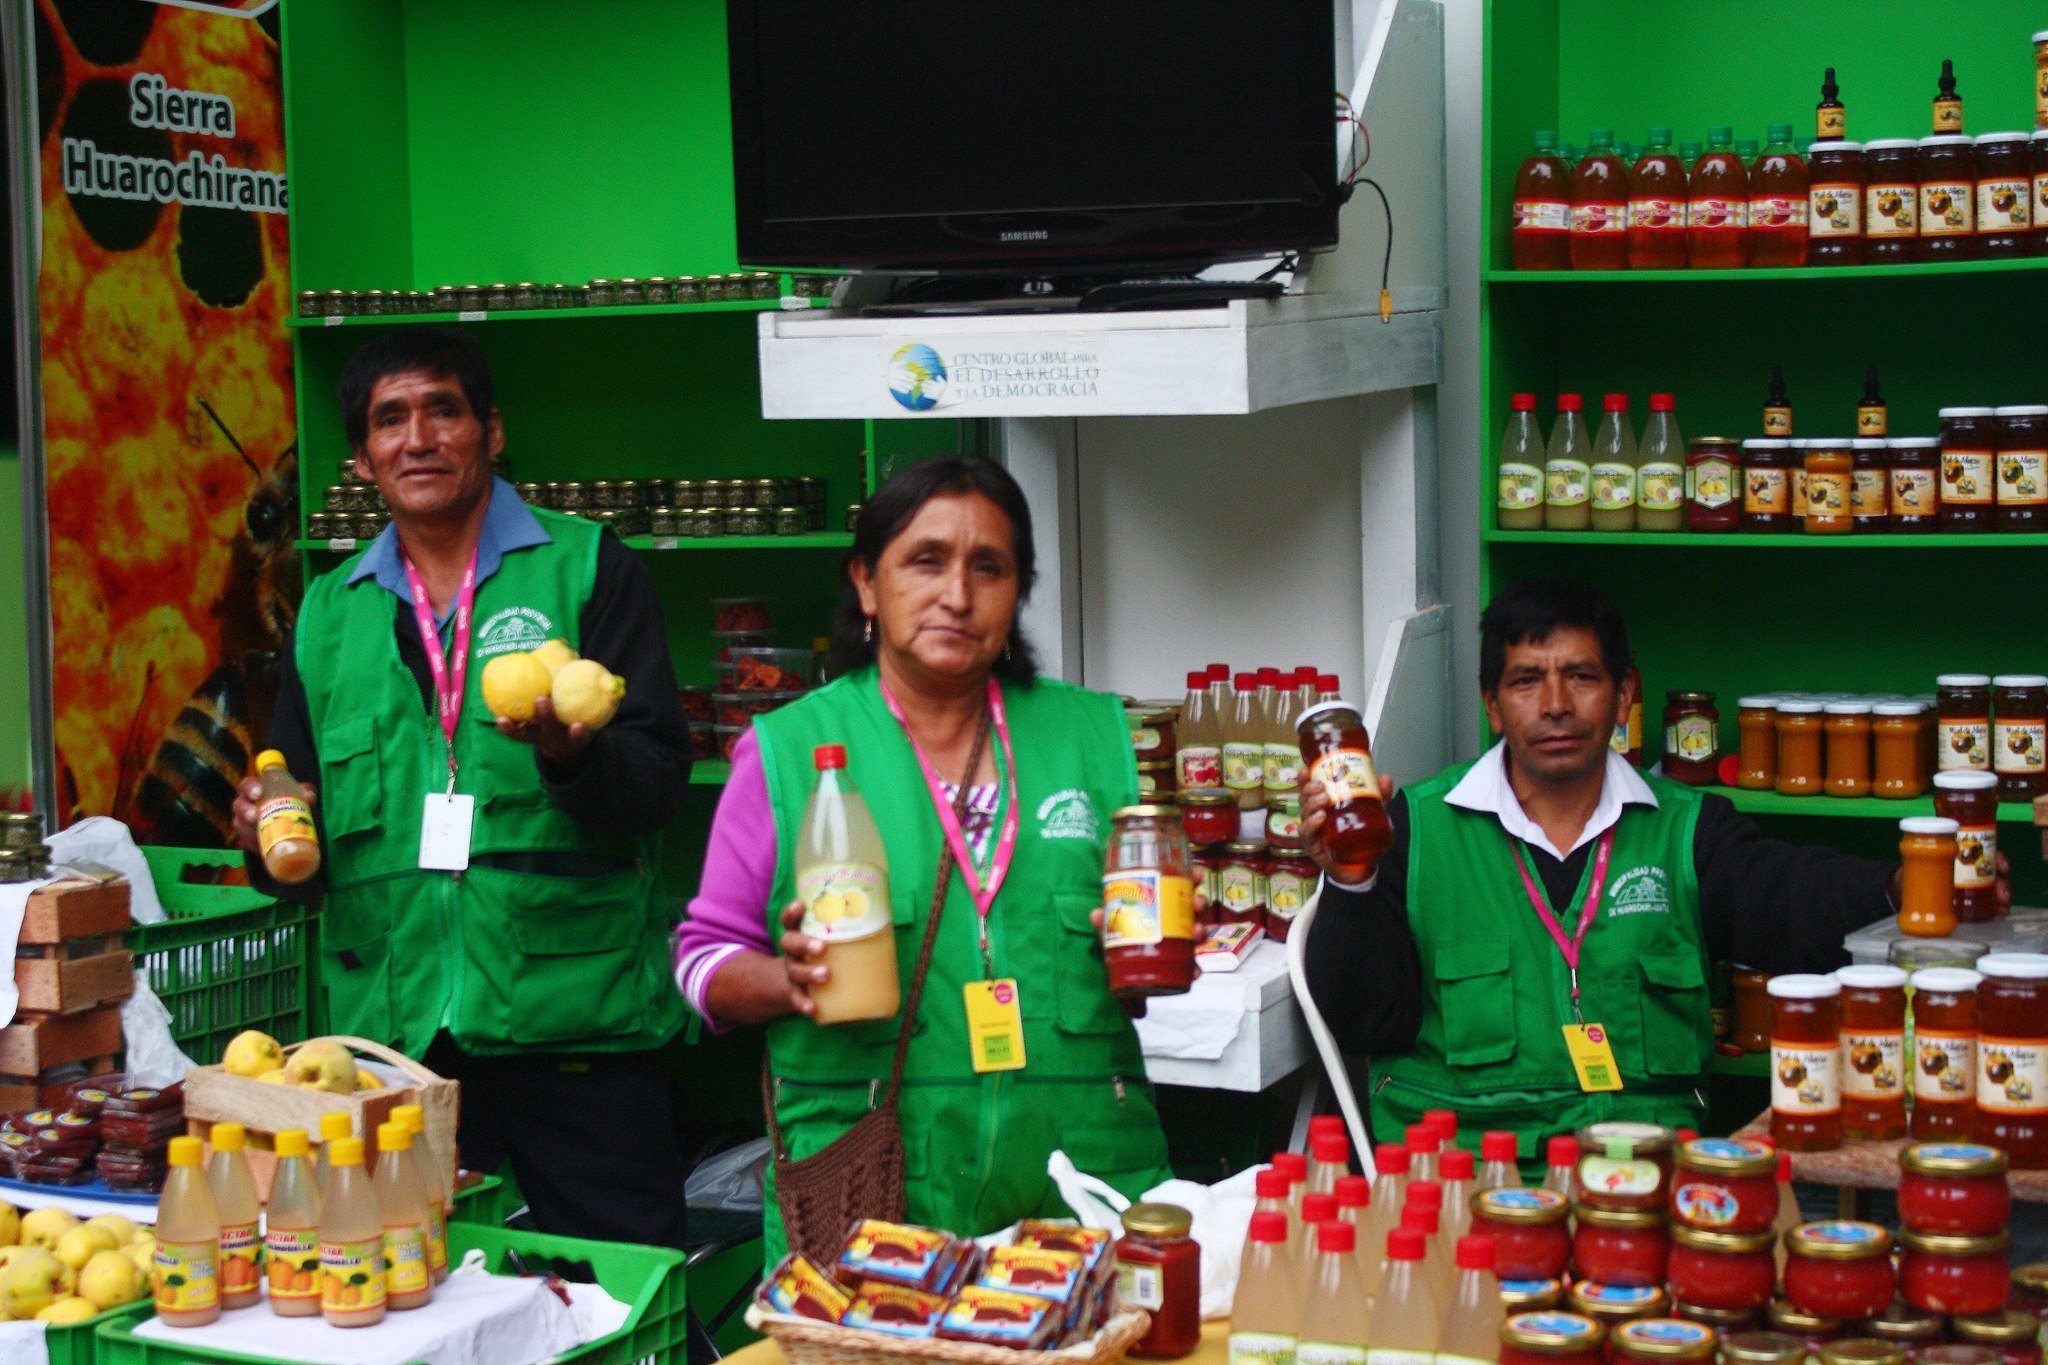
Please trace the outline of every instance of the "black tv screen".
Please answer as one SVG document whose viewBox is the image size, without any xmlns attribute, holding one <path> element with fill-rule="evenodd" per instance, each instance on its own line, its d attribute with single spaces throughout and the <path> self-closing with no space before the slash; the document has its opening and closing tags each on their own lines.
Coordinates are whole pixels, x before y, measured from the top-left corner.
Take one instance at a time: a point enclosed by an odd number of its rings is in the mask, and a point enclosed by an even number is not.
<svg viewBox="0 0 2048 1365">
<path fill-rule="evenodd" d="M 982 0 L 945 6 L 879 5 L 862 0 L 728 0 L 738 253 L 750 265 L 917 271 L 1190 264 L 1333 244 L 1337 235 L 1334 25 L 1332 0 Z"/>
</svg>

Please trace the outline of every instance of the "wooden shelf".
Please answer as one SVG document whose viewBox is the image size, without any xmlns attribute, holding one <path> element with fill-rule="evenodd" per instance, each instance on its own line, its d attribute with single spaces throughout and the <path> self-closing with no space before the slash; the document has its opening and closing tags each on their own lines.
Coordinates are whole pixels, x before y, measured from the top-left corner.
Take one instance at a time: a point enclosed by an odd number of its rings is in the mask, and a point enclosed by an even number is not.
<svg viewBox="0 0 2048 1365">
<path fill-rule="evenodd" d="M 329 327 L 473 324 L 485 322 L 596 319 L 627 317 L 709 315 L 735 313 L 800 312 L 829 307 L 829 300 L 784 295 L 775 299 L 676 304 L 652 304 L 524 310 L 487 310 L 322 317 L 288 319 L 288 326 L 296 329 L 317 330 Z"/>
<path fill-rule="evenodd" d="M 1823 796 L 1801 797 L 1784 796 L 1774 791 L 1755 791 L 1715 786 L 1701 789 L 1726 797 L 1740 810 L 1753 815 L 1834 818 L 1899 819 L 1911 816 L 1934 814 L 1932 795 L 1912 799 L 1844 798 Z M 2024 802 L 2000 802 L 1998 816 L 2000 823 L 2032 824 L 2032 805 Z"/>
<path fill-rule="evenodd" d="M 1492 268 L 1483 273 L 1487 284 L 1537 285 L 1634 283 L 1643 284 L 1760 284 L 1828 280 L 1871 280 L 2021 275 L 2048 272 L 2048 257 L 2024 257 L 2010 260 L 1981 260 L 1824 267 L 1767 268 L 1734 270 L 1646 270 L 1532 271 Z"/>
<path fill-rule="evenodd" d="M 1832 1151 L 1792 1153 L 1792 1177 L 1794 1181 L 1857 1190 L 1897 1190 L 1900 1175 L 1899 1154 L 1911 1139 L 1897 1139 L 1886 1141 L 1847 1141 Z M 2048 1203 L 2048 1171 L 2018 1170 L 2008 1172 L 2007 1181 L 2014 1200 L 2031 1203 Z M 1772 1121 L 1768 1110 L 1740 1130 L 1735 1137 L 1768 1136 Z"/>
<path fill-rule="evenodd" d="M 854 537 L 849 533 L 822 532 L 795 536 L 729 536 L 694 538 L 631 536 L 621 538 L 629 548 L 661 553 L 672 551 L 845 549 L 851 547 Z M 366 543 L 355 540 L 313 540 L 299 539 L 295 543 L 299 549 L 328 553 L 352 553 Z"/>
<path fill-rule="evenodd" d="M 1593 545 L 1619 547 L 1682 547 L 1690 549 L 1790 549 L 1835 550 L 2048 548 L 2048 533 L 1949 533 L 1905 534 L 1893 533 L 1834 535 L 1671 532 L 1622 532 L 1511 530 L 1488 527 L 1481 529 L 1482 542 L 1501 544 Z"/>
</svg>

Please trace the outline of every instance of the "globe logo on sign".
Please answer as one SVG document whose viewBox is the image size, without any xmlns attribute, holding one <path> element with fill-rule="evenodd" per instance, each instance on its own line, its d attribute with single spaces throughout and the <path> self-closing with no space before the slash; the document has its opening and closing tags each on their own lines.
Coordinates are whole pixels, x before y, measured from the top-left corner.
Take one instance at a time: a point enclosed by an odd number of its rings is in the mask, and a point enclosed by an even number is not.
<svg viewBox="0 0 2048 1365">
<path fill-rule="evenodd" d="M 885 379 L 892 397 L 905 409 L 915 412 L 927 411 L 939 405 L 947 389 L 948 374 L 943 358 L 931 347 L 922 343 L 912 343 L 903 346 L 893 353 L 888 363 Z"/>
</svg>

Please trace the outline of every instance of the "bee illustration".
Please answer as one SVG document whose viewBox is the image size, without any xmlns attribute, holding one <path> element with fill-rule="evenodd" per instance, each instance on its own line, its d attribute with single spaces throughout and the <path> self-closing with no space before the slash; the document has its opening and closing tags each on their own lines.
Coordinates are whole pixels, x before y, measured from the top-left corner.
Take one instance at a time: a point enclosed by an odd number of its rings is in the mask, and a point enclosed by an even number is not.
<svg viewBox="0 0 2048 1365">
<path fill-rule="evenodd" d="M 1851 1064 L 1857 1072 L 1868 1075 L 1875 1073 L 1882 1064 L 1883 1056 L 1882 1051 L 1874 1044 L 1867 1042 L 1861 1042 L 1851 1049 L 1850 1058 Z"/>
<path fill-rule="evenodd" d="M 1789 1088 L 1797 1088 L 1807 1078 L 1807 1071 L 1802 1062 L 1788 1059 L 1779 1066 L 1778 1076 L 1782 1084 Z"/>
<path fill-rule="evenodd" d="M 1919 1050 L 1919 1063 L 1921 1071 L 1931 1077 L 1940 1077 L 1947 1068 L 1949 1059 L 1945 1050 L 1937 1045 L 1922 1045 Z"/>
<path fill-rule="evenodd" d="M 1946 216 L 1953 205 L 1952 196 L 1946 192 L 1937 190 L 1929 193 L 1926 202 L 1927 209 L 1937 215 Z"/>
<path fill-rule="evenodd" d="M 1951 736 L 1951 749 L 1960 754 L 1967 754 L 1975 748 L 1975 736 L 1973 732 L 1967 729 L 1959 729 Z"/>
<path fill-rule="evenodd" d="M 2014 1069 L 2008 1056 L 2001 1051 L 1990 1051 L 1985 1054 L 1984 1063 L 1984 1073 L 1986 1078 L 1994 1084 L 2003 1084 L 2013 1076 Z"/>
<path fill-rule="evenodd" d="M 1879 196 L 1878 205 L 1882 216 L 1889 218 L 1897 218 L 1904 206 L 1902 196 L 1894 191 L 1882 191 Z"/>
</svg>

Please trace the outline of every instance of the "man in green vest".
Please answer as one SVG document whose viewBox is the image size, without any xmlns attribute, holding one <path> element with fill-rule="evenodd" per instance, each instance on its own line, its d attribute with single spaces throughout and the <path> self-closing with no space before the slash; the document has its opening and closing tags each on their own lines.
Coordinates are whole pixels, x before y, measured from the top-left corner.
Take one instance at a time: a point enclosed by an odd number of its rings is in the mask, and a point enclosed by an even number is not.
<svg viewBox="0 0 2048 1365">
<path fill-rule="evenodd" d="M 378 486 L 392 522 L 365 550 L 312 582 L 285 652 L 269 743 L 316 792 L 324 866 L 313 882 L 281 887 L 264 873 L 256 830 L 260 789 L 250 780 L 239 790 L 235 816 L 254 882 L 274 894 L 323 900 L 320 963 L 334 1030 L 391 1044 L 464 1085 L 459 1145 L 464 1166 L 490 1172 L 508 1160 L 543 1230 L 568 1235 L 681 1246 L 684 1178 L 665 1075 L 655 1053 L 680 1027 L 681 1007 L 667 978 L 666 939 L 675 918 L 657 887 L 657 837 L 688 785 L 690 750 L 658 599 L 638 558 L 597 523 L 528 508 L 492 468 L 506 441 L 485 355 L 467 333 L 402 327 L 368 342 L 345 365 L 337 387 L 357 476 Z M 618 714 L 600 731 L 559 721 L 545 698 L 529 723 L 493 720 L 479 680 L 490 659 L 553 639 L 603 663 L 628 683 Z"/>
<path fill-rule="evenodd" d="M 1303 838 L 1326 872 L 1307 955 L 1311 995 L 1345 1051 L 1371 1057 L 1370 1116 L 1378 1140 L 1395 1141 L 1430 1108 L 1456 1110 L 1466 1130 L 1513 1130 L 1525 1166 L 1540 1157 L 1542 1137 L 1614 1117 L 1701 1128 L 1713 1035 L 1708 990 L 1713 963 L 1734 962 L 1774 973 L 1827 971 L 1846 962 L 1844 935 L 1896 911 L 1897 867 L 1767 839 L 1723 796 L 1636 771 L 1610 744 L 1627 715 L 1630 650 L 1621 613 L 1593 586 L 1552 578 L 1512 585 L 1498 595 L 1481 619 L 1480 684 L 1488 718 L 1502 740 L 1484 755 L 1397 795 L 1382 777 L 1396 839 L 1371 876 L 1346 886 L 1322 846 L 1330 801 L 1320 788 L 1304 782 Z"/>
</svg>

